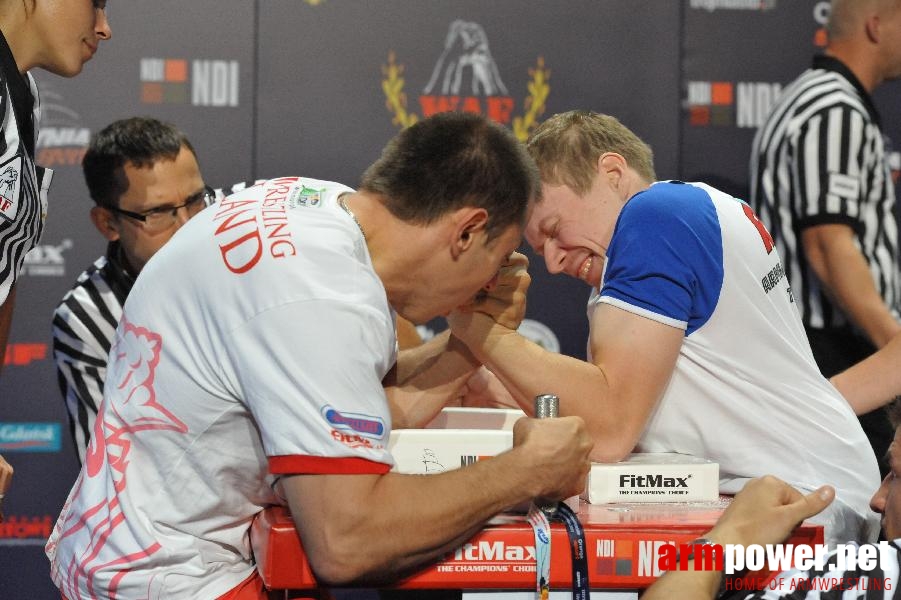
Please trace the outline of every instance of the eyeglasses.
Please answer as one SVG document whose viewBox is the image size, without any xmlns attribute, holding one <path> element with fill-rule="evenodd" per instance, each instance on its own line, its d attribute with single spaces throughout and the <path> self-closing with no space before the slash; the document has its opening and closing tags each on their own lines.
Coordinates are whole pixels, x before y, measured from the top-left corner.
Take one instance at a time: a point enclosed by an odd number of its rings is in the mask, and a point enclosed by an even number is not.
<svg viewBox="0 0 901 600">
<path fill-rule="evenodd" d="M 94 9 L 99 10 L 105 11 L 106 10 L 107 0 L 92 0 L 92 5 Z"/>
<path fill-rule="evenodd" d="M 189 197 L 181 204 L 173 206 L 165 206 L 156 208 L 140 213 L 126 210 L 116 207 L 106 207 L 112 212 L 126 216 L 141 222 L 148 233 L 157 233 L 172 228 L 178 221 L 178 211 L 183 207 L 190 218 L 196 215 L 205 207 L 215 202 L 216 195 L 215 190 L 209 186 L 205 186 L 202 191 Z"/>
</svg>

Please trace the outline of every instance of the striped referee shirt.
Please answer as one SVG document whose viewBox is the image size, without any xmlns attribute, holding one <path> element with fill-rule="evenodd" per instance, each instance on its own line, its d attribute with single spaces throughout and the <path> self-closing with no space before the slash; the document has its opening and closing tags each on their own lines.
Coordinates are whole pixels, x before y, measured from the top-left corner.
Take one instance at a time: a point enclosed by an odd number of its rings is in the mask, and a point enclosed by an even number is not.
<svg viewBox="0 0 901 600">
<path fill-rule="evenodd" d="M 54 313 L 52 325 L 53 349 L 59 387 L 67 407 L 71 433 L 79 459 L 83 463 L 103 394 L 108 356 L 126 299 L 133 286 L 135 279 L 128 270 L 118 242 L 108 244 L 106 255 L 99 258 L 77 278 L 75 285 L 64 297 Z M 232 186 L 228 193 L 235 193 L 248 186 L 243 182 Z M 224 197 L 222 189 L 216 189 L 216 199 Z"/>
<path fill-rule="evenodd" d="M 79 276 L 74 287 L 64 296 L 53 317 L 53 352 L 59 386 L 64 398 L 69 416 L 71 433 L 80 460 L 83 464 L 98 408 L 102 400 L 108 355 L 123 311 L 123 306 L 135 280 L 125 267 L 118 242 L 111 242 L 105 256 L 99 258 Z"/>
<path fill-rule="evenodd" d="M 5 302 L 21 270 L 25 256 L 40 240 L 46 212 L 46 197 L 53 171 L 35 166 L 36 123 L 40 120 L 40 103 L 36 85 L 30 74 L 21 75 L 5 38 L 0 32 L 0 113 L 3 119 L 0 134 L 0 304 Z"/>
<path fill-rule="evenodd" d="M 818 56 L 813 65 L 784 90 L 768 118 L 755 135 L 750 164 L 751 203 L 760 218 L 770 230 L 781 256 L 805 325 L 814 330 L 848 325 L 847 316 L 831 301 L 804 257 L 800 237 L 804 228 L 825 224 L 847 224 L 855 230 L 858 247 L 868 264 L 877 288 L 887 306 L 898 318 L 899 272 L 896 265 L 898 246 L 897 224 L 893 212 L 895 193 L 885 153 L 885 144 L 877 112 L 869 95 L 851 71 L 834 57 Z"/>
</svg>

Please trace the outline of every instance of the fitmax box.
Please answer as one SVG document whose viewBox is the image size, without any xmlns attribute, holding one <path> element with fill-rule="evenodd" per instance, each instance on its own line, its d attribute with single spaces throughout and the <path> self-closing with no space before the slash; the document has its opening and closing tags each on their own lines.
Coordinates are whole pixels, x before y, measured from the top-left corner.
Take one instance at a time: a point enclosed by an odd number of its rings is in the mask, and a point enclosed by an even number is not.
<svg viewBox="0 0 901 600">
<path fill-rule="evenodd" d="M 392 430 L 389 439 L 388 448 L 395 460 L 394 471 L 409 474 L 423 474 L 447 471 L 495 456 L 512 447 L 512 430 L 514 422 L 524 416 L 523 411 L 502 409 L 446 408 L 424 429 L 412 429 Z"/>
<path fill-rule="evenodd" d="M 619 462 L 609 464 L 593 463 L 589 474 L 588 485 L 582 498 L 593 504 L 628 502 L 671 502 L 710 501 L 719 499 L 719 464 L 705 459 L 683 454 L 671 453 L 636 453 Z"/>
</svg>

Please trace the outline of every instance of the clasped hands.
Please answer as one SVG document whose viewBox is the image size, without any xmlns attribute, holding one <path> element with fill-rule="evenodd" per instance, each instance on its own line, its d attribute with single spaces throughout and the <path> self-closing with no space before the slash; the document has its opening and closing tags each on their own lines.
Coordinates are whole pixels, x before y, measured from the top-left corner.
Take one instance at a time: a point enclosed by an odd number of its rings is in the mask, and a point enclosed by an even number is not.
<svg viewBox="0 0 901 600">
<path fill-rule="evenodd" d="M 473 344 L 479 344 L 491 333 L 508 333 L 516 330 L 525 316 L 526 308 L 526 296 L 531 280 L 527 270 L 528 258 L 521 253 L 513 252 L 502 265 L 498 272 L 469 303 L 457 308 L 446 317 L 452 333 L 472 348 Z"/>
</svg>

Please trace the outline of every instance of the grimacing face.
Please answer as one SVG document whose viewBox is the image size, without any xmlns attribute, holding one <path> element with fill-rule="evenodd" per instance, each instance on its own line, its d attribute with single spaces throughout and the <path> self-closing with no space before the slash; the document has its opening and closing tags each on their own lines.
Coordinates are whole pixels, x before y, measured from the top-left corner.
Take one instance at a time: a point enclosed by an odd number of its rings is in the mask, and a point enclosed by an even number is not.
<svg viewBox="0 0 901 600">
<path fill-rule="evenodd" d="M 612 229 L 613 218 L 609 228 L 606 224 L 612 214 L 606 215 L 610 208 L 599 186 L 594 186 L 585 197 L 580 196 L 566 185 L 546 184 L 542 184 L 542 198 L 535 206 L 524 233 L 526 240 L 537 255 L 544 257 L 549 274 L 563 273 L 586 282 L 592 286 L 597 286 L 600 282 Z"/>
</svg>

